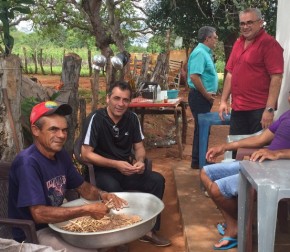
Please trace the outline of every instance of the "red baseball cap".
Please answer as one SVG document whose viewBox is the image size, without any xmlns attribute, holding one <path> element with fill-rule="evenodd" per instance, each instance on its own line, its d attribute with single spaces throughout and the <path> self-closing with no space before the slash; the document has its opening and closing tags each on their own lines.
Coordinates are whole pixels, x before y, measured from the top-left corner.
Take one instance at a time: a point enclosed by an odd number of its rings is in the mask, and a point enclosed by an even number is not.
<svg viewBox="0 0 290 252">
<path fill-rule="evenodd" d="M 42 102 L 38 104 L 33 107 L 30 116 L 30 121 L 31 125 L 35 123 L 40 117 L 48 115 L 55 114 L 64 115 L 62 116 L 68 115 L 72 113 L 72 107 L 68 104 L 61 104 L 54 101 L 45 101 L 47 102 Z"/>
</svg>

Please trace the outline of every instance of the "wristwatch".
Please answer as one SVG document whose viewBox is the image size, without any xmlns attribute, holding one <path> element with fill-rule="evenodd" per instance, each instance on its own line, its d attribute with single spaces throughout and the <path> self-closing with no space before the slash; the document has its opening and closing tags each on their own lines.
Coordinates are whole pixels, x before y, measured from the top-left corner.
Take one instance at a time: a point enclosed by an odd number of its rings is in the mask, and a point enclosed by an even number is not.
<svg viewBox="0 0 290 252">
<path fill-rule="evenodd" d="M 266 110 L 271 113 L 275 112 L 274 111 L 274 108 L 270 107 L 267 107 Z"/>
</svg>

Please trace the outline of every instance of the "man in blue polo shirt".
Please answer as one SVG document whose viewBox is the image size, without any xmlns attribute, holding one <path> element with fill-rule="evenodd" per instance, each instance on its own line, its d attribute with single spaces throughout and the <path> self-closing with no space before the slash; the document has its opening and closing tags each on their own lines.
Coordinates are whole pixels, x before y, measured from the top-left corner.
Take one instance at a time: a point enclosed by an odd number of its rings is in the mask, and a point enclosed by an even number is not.
<svg viewBox="0 0 290 252">
<path fill-rule="evenodd" d="M 209 26 L 205 26 L 199 29 L 197 39 L 199 43 L 196 47 L 192 52 L 189 58 L 188 63 L 188 72 L 187 79 L 190 89 L 188 97 L 188 100 L 191 111 L 195 121 L 194 137 L 193 141 L 192 156 L 191 168 L 198 168 L 199 158 L 199 139 L 198 118 L 198 114 L 210 112 L 215 98 L 214 97 L 217 91 L 218 85 L 218 78 L 214 62 L 213 55 L 212 51 L 216 46 L 218 39 L 215 28 Z"/>
</svg>

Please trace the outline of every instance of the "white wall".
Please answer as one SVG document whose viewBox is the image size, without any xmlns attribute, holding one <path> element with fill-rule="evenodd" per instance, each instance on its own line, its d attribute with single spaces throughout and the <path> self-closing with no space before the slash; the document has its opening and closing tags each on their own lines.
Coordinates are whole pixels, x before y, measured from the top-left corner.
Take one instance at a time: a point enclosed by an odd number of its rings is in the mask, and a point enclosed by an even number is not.
<svg viewBox="0 0 290 252">
<path fill-rule="evenodd" d="M 288 97 L 290 89 L 290 30 L 289 26 L 290 16 L 289 17 L 290 11 L 290 0 L 278 0 L 277 23 L 276 38 L 284 49 L 284 71 L 282 84 L 280 93 L 278 101 L 278 110 L 275 117 L 277 118 L 279 116 L 284 112 L 290 108 L 288 101 Z"/>
</svg>

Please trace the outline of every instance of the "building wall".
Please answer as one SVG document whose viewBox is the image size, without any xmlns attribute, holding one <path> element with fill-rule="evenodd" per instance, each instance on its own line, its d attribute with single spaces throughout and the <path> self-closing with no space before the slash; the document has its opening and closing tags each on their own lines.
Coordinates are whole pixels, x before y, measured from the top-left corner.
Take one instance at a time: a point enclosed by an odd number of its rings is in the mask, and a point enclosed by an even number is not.
<svg viewBox="0 0 290 252">
<path fill-rule="evenodd" d="M 289 16 L 290 4 L 290 0 L 278 0 L 277 24 L 276 34 L 276 38 L 284 49 L 284 71 L 282 85 L 278 101 L 278 110 L 276 114 L 276 119 L 284 112 L 290 109 L 290 106 L 288 102 L 288 98 L 290 89 L 290 30 L 288 26 L 290 18 Z"/>
</svg>

